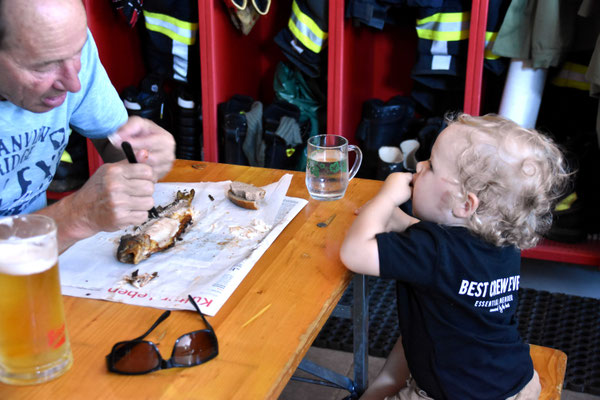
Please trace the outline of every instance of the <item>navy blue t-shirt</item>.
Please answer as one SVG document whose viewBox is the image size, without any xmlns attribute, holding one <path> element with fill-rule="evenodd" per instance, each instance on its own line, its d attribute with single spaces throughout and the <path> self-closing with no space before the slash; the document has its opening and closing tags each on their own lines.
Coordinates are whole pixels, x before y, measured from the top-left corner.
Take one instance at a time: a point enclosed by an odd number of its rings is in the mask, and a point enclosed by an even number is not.
<svg viewBox="0 0 600 400">
<path fill-rule="evenodd" d="M 519 335 L 515 316 L 520 275 L 520 253 L 516 247 L 498 247 L 488 243 L 470 233 L 466 228 L 446 226 L 428 222 L 419 222 L 402 233 L 389 232 L 377 235 L 381 277 L 397 280 L 398 309 L 403 345 L 409 368 L 418 386 L 435 399 L 486 400 L 505 399 L 519 392 L 533 376 L 533 367 L 528 347 Z"/>
</svg>

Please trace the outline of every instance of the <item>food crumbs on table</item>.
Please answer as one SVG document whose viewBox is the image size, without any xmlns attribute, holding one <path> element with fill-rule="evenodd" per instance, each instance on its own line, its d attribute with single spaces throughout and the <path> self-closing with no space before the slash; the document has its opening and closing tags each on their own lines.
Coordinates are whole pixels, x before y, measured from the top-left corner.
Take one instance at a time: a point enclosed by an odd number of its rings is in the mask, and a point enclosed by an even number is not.
<svg viewBox="0 0 600 400">
<path fill-rule="evenodd" d="M 205 166 L 207 165 L 201 164 L 193 164 L 191 167 L 195 169 L 201 170 L 207 167 Z"/>
<path fill-rule="evenodd" d="M 123 281 L 130 284 L 136 288 L 140 288 L 144 286 L 150 282 L 150 281 L 158 276 L 158 272 L 149 273 L 139 274 L 139 269 L 134 271 L 133 271 L 131 275 L 127 275 L 123 277 Z"/>
<path fill-rule="evenodd" d="M 208 198 L 212 201 L 214 201 L 214 197 L 212 195 L 208 194 Z"/>
</svg>

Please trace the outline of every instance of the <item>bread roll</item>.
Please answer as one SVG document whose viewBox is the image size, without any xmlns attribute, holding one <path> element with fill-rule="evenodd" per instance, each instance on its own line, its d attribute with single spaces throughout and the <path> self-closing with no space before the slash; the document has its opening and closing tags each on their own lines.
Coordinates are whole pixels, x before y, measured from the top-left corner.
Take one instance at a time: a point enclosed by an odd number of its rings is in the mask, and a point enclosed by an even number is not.
<svg viewBox="0 0 600 400">
<path fill-rule="evenodd" d="M 258 201 L 263 199 L 266 193 L 264 189 L 254 186 L 254 185 L 241 182 L 233 181 L 230 186 L 230 190 L 228 190 L 227 195 L 230 201 L 239 206 L 248 209 L 258 210 Z"/>
</svg>

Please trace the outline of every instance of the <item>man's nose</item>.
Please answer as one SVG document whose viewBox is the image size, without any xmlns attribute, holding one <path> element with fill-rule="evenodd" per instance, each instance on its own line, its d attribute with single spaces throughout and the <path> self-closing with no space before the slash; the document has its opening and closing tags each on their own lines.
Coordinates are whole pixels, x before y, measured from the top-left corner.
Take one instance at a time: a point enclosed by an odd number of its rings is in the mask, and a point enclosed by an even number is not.
<svg viewBox="0 0 600 400">
<path fill-rule="evenodd" d="M 81 84 L 79 79 L 78 74 L 81 68 L 81 64 L 79 59 L 75 60 L 68 60 L 63 63 L 61 67 L 60 75 L 55 85 L 57 89 L 61 90 L 65 90 L 74 93 L 78 92 L 81 88 Z"/>
</svg>

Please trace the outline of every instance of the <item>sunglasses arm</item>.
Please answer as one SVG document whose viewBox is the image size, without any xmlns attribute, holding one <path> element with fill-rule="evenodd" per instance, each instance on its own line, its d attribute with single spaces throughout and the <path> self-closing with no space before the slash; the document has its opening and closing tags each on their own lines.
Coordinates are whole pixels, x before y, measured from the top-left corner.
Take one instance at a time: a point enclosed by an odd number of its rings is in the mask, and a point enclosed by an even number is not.
<svg viewBox="0 0 600 400">
<path fill-rule="evenodd" d="M 190 301 L 198 313 L 202 318 L 204 322 L 210 329 L 214 331 L 213 327 L 210 324 L 207 320 L 203 313 L 201 311 L 199 307 L 191 295 L 188 295 L 188 297 Z"/>
<path fill-rule="evenodd" d="M 132 341 L 139 341 L 143 339 L 148 335 L 161 323 L 167 318 L 170 316 L 170 311 L 168 310 L 163 313 L 149 329 L 148 331 L 147 331 L 142 335 L 136 338 L 131 340 Z"/>
</svg>

